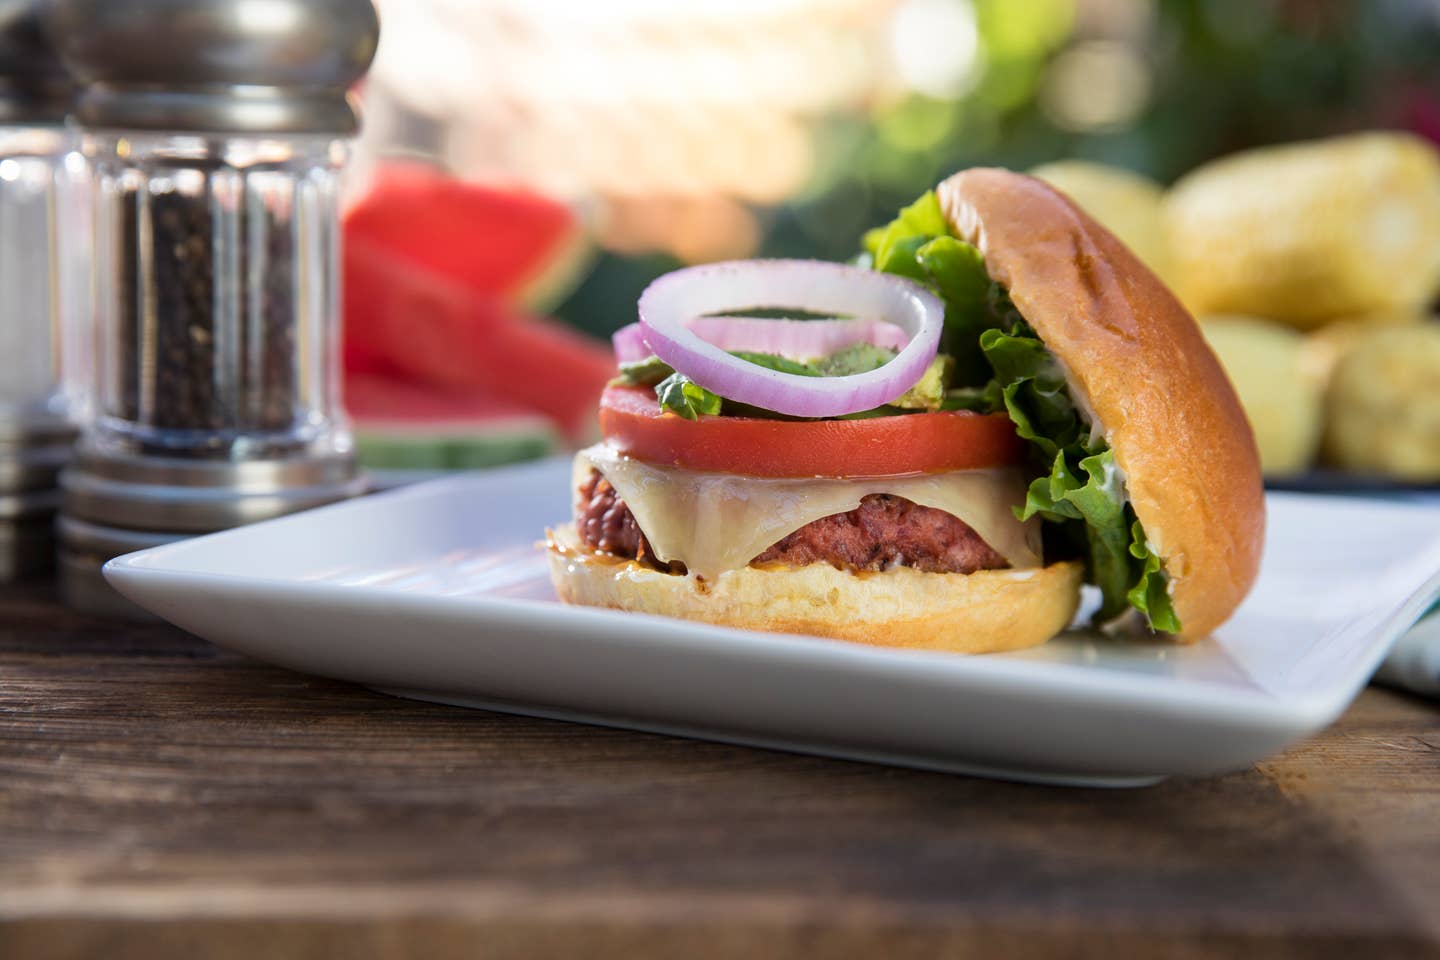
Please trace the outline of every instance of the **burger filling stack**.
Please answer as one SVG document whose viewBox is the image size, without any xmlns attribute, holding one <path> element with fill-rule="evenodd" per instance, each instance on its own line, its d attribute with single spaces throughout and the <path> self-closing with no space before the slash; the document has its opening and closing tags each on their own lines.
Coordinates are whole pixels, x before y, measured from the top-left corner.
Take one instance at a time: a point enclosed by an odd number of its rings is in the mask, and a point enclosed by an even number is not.
<svg viewBox="0 0 1440 960">
<path fill-rule="evenodd" d="M 638 302 L 638 320 L 615 334 L 617 375 L 600 402 L 601 441 L 575 457 L 575 518 L 548 533 L 552 579 L 565 602 L 867 643 L 976 653 L 1036 646 L 1072 624 L 1084 583 L 1094 588 L 1097 625 L 1136 624 L 1182 641 L 1204 637 L 1232 614 L 1255 578 L 1265 523 L 1255 439 L 1228 381 L 1188 312 L 1129 250 L 1051 186 L 1007 170 L 977 169 L 956 174 L 868 236 L 857 264 L 772 260 L 732 262 L 679 270 L 652 283 Z"/>
</svg>

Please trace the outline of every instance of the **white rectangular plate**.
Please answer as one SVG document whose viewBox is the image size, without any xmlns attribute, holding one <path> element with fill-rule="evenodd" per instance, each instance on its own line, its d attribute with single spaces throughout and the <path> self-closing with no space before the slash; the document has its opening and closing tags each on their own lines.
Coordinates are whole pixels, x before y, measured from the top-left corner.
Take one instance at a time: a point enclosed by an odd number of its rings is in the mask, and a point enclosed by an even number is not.
<svg viewBox="0 0 1440 960">
<path fill-rule="evenodd" d="M 1440 509 L 1290 494 L 1270 495 L 1268 540 L 1259 583 L 1243 607 L 1214 637 L 1187 647 L 1073 631 L 1035 651 L 978 657 L 874 648 L 815 638 L 755 633 L 649 616 L 560 605 L 551 589 L 537 540 L 572 510 L 568 461 L 555 461 L 441 480 L 121 557 L 105 567 L 110 582 L 134 602 L 217 644 L 281 665 L 424 699 L 852 758 L 1045 782 L 1139 785 L 1177 774 L 1208 774 L 1242 767 L 1328 725 L 1358 692 L 1389 645 L 1440 593 Z"/>
</svg>

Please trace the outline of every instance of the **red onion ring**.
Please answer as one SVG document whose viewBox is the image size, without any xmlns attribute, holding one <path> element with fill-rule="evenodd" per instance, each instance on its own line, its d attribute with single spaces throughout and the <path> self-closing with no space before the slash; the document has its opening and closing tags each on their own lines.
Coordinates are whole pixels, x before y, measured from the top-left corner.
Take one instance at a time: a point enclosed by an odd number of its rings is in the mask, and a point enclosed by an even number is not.
<svg viewBox="0 0 1440 960">
<path fill-rule="evenodd" d="M 920 380 L 937 352 L 945 312 L 941 301 L 921 286 L 897 276 L 843 264 L 800 260 L 752 260 L 720 263 L 682 269 L 660 277 L 643 291 L 637 308 L 644 341 L 658 358 L 704 387 L 729 399 L 792 416 L 830 417 L 867 410 L 895 400 Z M 910 338 L 894 359 L 874 371 L 843 377 L 808 377 L 776 371 L 733 357 L 722 347 L 703 339 L 692 327 L 698 317 L 756 307 L 774 307 L 881 320 L 897 326 Z"/>
<path fill-rule="evenodd" d="M 644 360 L 653 354 L 644 339 L 644 332 L 638 322 L 623 326 L 612 335 L 612 344 L 617 364 L 635 363 Z"/>
<path fill-rule="evenodd" d="M 693 318 L 684 324 L 702 339 L 724 350 L 775 354 L 797 360 L 810 360 L 825 357 L 857 343 L 867 343 L 899 351 L 910 340 L 905 331 L 895 324 L 870 318 L 846 318 L 802 320 L 712 315 Z M 632 323 L 615 332 L 612 341 L 617 364 L 638 362 L 652 355 L 640 324 Z"/>
<path fill-rule="evenodd" d="M 739 316 L 702 316 L 689 321 L 686 326 L 707 342 L 728 351 L 743 351 L 776 354 L 798 360 L 819 359 L 857 343 L 868 343 L 900 351 L 909 340 L 908 334 L 896 324 L 871 318 L 801 320 L 760 318 Z"/>
</svg>

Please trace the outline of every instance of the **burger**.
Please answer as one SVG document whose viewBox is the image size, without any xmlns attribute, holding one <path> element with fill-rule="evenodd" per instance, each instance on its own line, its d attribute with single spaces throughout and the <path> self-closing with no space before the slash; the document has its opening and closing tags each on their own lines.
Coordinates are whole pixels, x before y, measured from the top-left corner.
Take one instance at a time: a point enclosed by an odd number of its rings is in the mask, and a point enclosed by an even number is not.
<svg viewBox="0 0 1440 960">
<path fill-rule="evenodd" d="M 1084 583 L 1097 593 L 1096 625 L 1136 624 L 1186 642 L 1206 635 L 1232 615 L 1255 579 L 1263 537 L 1264 509 L 1256 442 L 1231 385 L 1187 311 L 1136 256 L 1059 192 L 1036 179 L 993 168 L 959 172 L 864 238 L 865 253 L 853 265 L 789 260 L 740 261 L 684 269 L 657 279 L 640 297 L 638 322 L 616 333 L 617 375 L 600 400 L 601 442 L 575 456 L 575 521 L 548 532 L 552 579 L 562 601 L 753 629 L 808 634 L 873 644 L 978 653 L 1036 646 L 1073 623 Z"/>
</svg>

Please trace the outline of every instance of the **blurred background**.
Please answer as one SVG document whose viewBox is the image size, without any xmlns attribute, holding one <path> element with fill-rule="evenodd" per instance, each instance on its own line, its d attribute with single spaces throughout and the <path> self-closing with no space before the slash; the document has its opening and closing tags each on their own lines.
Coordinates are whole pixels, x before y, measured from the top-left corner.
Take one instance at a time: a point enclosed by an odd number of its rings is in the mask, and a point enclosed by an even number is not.
<svg viewBox="0 0 1440 960">
<path fill-rule="evenodd" d="M 632 319 L 635 297 L 650 279 L 681 264 L 748 256 L 853 257 L 862 234 L 956 169 L 981 164 L 1028 170 L 1058 161 L 1085 161 L 1040 170 L 1131 244 L 1197 313 L 1243 314 L 1206 329 L 1239 383 L 1253 417 L 1267 417 L 1267 471 L 1276 476 L 1310 473 L 1318 463 L 1423 484 L 1440 481 L 1440 410 L 1425 412 L 1401 447 L 1425 448 L 1414 456 L 1352 455 L 1323 437 L 1325 395 L 1352 335 L 1315 333 L 1374 314 L 1422 323 L 1440 271 L 1440 240 L 1411 223 L 1407 243 L 1417 250 L 1420 294 L 1315 300 L 1305 307 L 1185 289 L 1183 253 L 1218 246 L 1212 235 L 1173 247 L 1176 223 L 1243 199 L 1245 188 L 1221 183 L 1219 202 L 1196 195 L 1175 215 L 1161 190 L 1214 159 L 1250 149 L 1368 130 L 1404 131 L 1429 144 L 1440 142 L 1440 0 L 733 0 L 572 2 L 515 0 L 379 0 L 383 41 L 363 94 L 366 124 L 358 150 L 347 239 L 392 264 L 400 253 L 428 276 L 446 278 L 485 304 L 443 320 L 430 302 L 404 323 L 408 354 L 396 358 L 397 319 L 358 315 L 352 288 L 347 362 L 354 377 L 471 394 L 471 425 L 416 444 L 402 421 L 406 403 L 351 388 L 364 452 L 378 466 L 466 465 L 539 453 L 584 433 L 591 386 L 605 377 L 603 354 L 571 331 L 602 338 Z M 1393 204 L 1397 216 L 1424 217 L 1440 188 L 1408 139 L 1390 157 L 1336 156 L 1334 173 L 1316 174 L 1316 194 L 1359 190 L 1362 205 L 1386 190 L 1416 191 Z M 505 330 L 513 353 L 563 359 L 517 371 L 510 360 L 464 363 L 454 344 L 477 324 Z M 1434 355 L 1433 365 L 1396 375 L 1440 404 L 1440 344 L 1398 349 Z M 1252 182 L 1294 176 L 1261 169 Z M 450 325 L 432 338 L 417 327 Z"/>
</svg>

